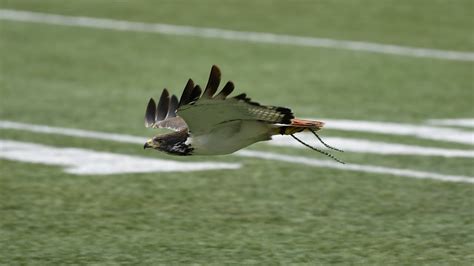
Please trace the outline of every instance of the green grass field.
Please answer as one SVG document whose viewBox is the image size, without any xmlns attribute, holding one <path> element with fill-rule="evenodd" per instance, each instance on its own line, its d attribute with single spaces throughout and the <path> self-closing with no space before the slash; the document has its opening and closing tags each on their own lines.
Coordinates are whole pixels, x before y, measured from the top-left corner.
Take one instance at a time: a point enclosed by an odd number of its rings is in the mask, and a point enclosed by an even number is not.
<svg viewBox="0 0 474 266">
<path fill-rule="evenodd" d="M 56 147 L 70 147 L 186 162 L 214 161 L 240 163 L 242 168 L 235 170 L 103 175 L 77 175 L 65 173 L 61 167 L 0 159 L 0 264 L 189 264 L 234 263 L 281 264 L 300 263 L 323 264 L 451 264 L 471 265 L 474 261 L 474 184 L 417 179 L 393 175 L 355 172 L 235 156 L 177 158 L 144 149 L 139 145 L 0 128 L 0 139 L 30 142 Z M 206 83 L 211 64 L 220 65 L 224 80 L 234 80 L 237 92 L 244 92 L 260 103 L 291 107 L 296 116 L 409 123 L 423 126 L 427 119 L 473 118 L 473 62 L 403 56 L 335 49 L 245 42 L 127 31 L 122 31 L 0 20 L 0 120 L 150 137 L 154 132 L 143 127 L 143 114 L 149 97 L 158 97 L 164 87 L 179 95 L 189 77 L 201 84 Z M 0 0 L 0 8 L 114 19 L 350 40 L 458 51 L 474 51 L 473 12 L 471 1 L 372 1 L 283 1 L 144 1 L 66 1 Z M 451 158 L 435 156 L 393 155 L 348 152 L 338 156 L 350 163 L 409 169 L 449 175 L 474 176 L 472 158 Z M 321 133 L 324 137 L 349 137 L 421 146 L 471 150 L 473 145 L 383 134 L 326 130 Z M 270 146 L 262 142 L 248 149 L 320 159 L 326 158 L 309 150 Z"/>
</svg>

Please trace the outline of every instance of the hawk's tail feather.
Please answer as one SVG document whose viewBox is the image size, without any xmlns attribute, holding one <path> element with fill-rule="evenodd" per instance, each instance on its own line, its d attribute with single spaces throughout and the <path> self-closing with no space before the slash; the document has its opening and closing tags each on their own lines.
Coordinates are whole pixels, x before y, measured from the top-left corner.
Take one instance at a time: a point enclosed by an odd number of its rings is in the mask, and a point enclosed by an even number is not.
<svg viewBox="0 0 474 266">
<path fill-rule="evenodd" d="M 313 120 L 309 120 L 294 118 L 290 117 L 292 118 L 289 118 L 289 123 L 285 123 L 277 128 L 277 130 L 276 134 L 286 135 L 290 135 L 296 133 L 308 130 L 314 132 L 320 130 L 323 126 L 324 128 L 324 122 L 320 121 Z"/>
<path fill-rule="evenodd" d="M 291 119 L 291 126 L 301 127 L 306 128 L 310 128 L 314 130 L 318 130 L 324 127 L 324 122 L 315 120 L 308 120 L 296 118 L 292 118 L 294 119 Z"/>
</svg>

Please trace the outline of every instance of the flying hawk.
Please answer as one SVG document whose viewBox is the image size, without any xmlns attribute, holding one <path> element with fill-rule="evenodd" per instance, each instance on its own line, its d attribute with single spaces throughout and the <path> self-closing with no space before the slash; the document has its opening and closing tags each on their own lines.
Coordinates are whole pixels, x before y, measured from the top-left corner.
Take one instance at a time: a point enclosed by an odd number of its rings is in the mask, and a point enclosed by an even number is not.
<svg viewBox="0 0 474 266">
<path fill-rule="evenodd" d="M 151 148 L 175 155 L 220 155 L 229 154 L 260 141 L 270 140 L 273 135 L 289 135 L 307 147 L 324 154 L 342 163 L 332 155 L 309 145 L 300 140 L 294 134 L 299 132 L 306 131 L 312 132 L 326 147 L 336 150 L 341 151 L 324 143 L 316 132 L 324 126 L 323 122 L 295 118 L 291 110 L 285 107 L 265 106 L 251 100 L 245 93 L 232 97 L 227 97 L 234 91 L 234 84 L 229 80 L 218 94 L 216 93 L 221 80 L 221 73 L 219 68 L 213 64 L 208 81 L 203 93 L 199 85 L 195 85 L 192 79 L 189 79 L 179 100 L 175 95 L 170 95 L 167 89 L 163 90 L 157 105 L 152 97 L 147 106 L 145 116 L 145 127 L 173 129 L 171 133 L 154 136 L 145 143 L 144 148 Z"/>
</svg>

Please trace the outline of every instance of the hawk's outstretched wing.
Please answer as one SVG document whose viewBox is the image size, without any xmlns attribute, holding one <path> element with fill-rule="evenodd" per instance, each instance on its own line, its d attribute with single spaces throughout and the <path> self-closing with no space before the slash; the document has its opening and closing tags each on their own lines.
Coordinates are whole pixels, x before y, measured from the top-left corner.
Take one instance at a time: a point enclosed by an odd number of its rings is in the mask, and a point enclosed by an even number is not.
<svg viewBox="0 0 474 266">
<path fill-rule="evenodd" d="M 170 96 L 168 91 L 164 88 L 157 106 L 153 98 L 150 99 L 146 109 L 145 118 L 145 126 L 155 128 L 165 128 L 170 129 L 176 131 L 180 131 L 187 128 L 186 124 L 182 118 L 177 116 L 176 112 L 178 105 L 178 101 L 175 95 Z"/>
<path fill-rule="evenodd" d="M 271 124 L 291 124 L 291 119 L 294 117 L 290 109 L 282 107 L 268 106 L 264 106 L 252 101 L 243 94 L 230 98 L 226 98 L 234 89 L 234 85 L 230 80 L 218 94 L 214 96 L 220 83 L 221 77 L 221 72 L 217 66 L 212 66 L 211 72 L 208 82 L 204 91 L 201 96 L 201 89 L 197 84 L 196 87 L 191 79 L 188 81 L 180 99 L 176 113 L 180 117 L 184 120 L 187 125 L 190 132 L 195 135 L 204 134 L 211 131 L 216 126 L 223 123 L 238 120 L 248 120 L 259 121 Z"/>
</svg>

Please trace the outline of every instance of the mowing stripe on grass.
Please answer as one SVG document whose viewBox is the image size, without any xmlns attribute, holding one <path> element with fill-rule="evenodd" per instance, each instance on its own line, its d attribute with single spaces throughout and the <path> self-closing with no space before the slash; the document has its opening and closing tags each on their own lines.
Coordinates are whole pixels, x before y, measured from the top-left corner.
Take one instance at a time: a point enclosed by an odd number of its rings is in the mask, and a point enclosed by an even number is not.
<svg viewBox="0 0 474 266">
<path fill-rule="evenodd" d="M 336 169 L 363 172 L 386 174 L 393 175 L 416 178 L 429 179 L 444 181 L 474 183 L 474 177 L 446 175 L 435 173 L 393 168 L 368 165 L 348 164 L 344 165 L 328 160 L 319 160 L 307 157 L 281 155 L 273 153 L 254 151 L 248 150 L 244 150 L 233 154 L 242 157 L 250 157 L 269 160 L 274 160 L 316 167 L 334 168 Z M 76 129 L 27 124 L 8 121 L 0 121 L 0 128 L 21 130 L 40 133 L 64 135 L 69 136 L 108 140 L 125 143 L 140 144 L 144 143 L 137 140 L 144 140 L 140 137 L 127 135 L 111 134 L 112 138 L 107 138 L 108 133 L 82 130 Z"/>
<path fill-rule="evenodd" d="M 134 156 L 129 155 L 97 151 L 79 148 L 64 148 L 54 147 L 32 143 L 0 139 L 0 159 L 5 159 L 24 162 L 63 166 L 66 173 L 81 175 L 102 175 L 132 173 L 171 172 L 182 172 L 212 170 L 231 169 L 238 169 L 242 165 L 235 163 L 207 162 L 183 162 Z"/>
<path fill-rule="evenodd" d="M 14 21 L 41 23 L 68 26 L 74 26 L 125 31 L 135 31 L 174 35 L 224 39 L 250 42 L 257 43 L 266 43 L 329 48 L 387 54 L 416 57 L 420 57 L 462 61 L 474 61 L 474 52 L 466 52 L 421 48 L 366 42 L 298 36 L 276 34 L 260 32 L 251 32 L 227 30 L 215 28 L 210 28 L 153 23 L 136 22 L 120 20 L 77 16 L 68 16 L 34 12 L 4 9 L 0 9 L 0 19 Z"/>
</svg>

